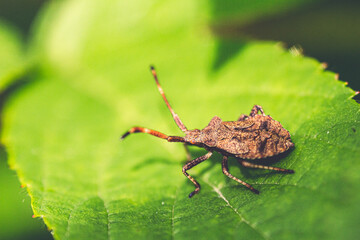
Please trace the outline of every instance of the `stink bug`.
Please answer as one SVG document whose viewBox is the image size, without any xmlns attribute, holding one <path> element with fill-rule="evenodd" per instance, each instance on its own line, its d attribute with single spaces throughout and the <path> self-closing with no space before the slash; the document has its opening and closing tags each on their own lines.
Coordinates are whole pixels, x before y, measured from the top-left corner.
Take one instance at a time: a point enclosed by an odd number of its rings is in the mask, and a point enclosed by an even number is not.
<svg viewBox="0 0 360 240">
<path fill-rule="evenodd" d="M 200 191 L 200 184 L 191 176 L 186 171 L 210 158 L 213 152 L 216 151 L 223 155 L 222 166 L 223 173 L 230 178 L 245 186 L 253 192 L 259 195 L 259 191 L 255 189 L 249 184 L 235 177 L 229 173 L 228 166 L 228 157 L 235 157 L 243 167 L 258 168 L 279 171 L 285 173 L 295 173 L 292 170 L 251 163 L 251 160 L 271 157 L 287 151 L 294 146 L 291 140 L 289 132 L 277 121 L 265 114 L 261 106 L 255 105 L 250 112 L 249 116 L 242 114 L 237 121 L 223 121 L 217 116 L 213 117 L 208 125 L 203 129 L 188 130 L 171 107 L 158 80 L 155 69 L 151 65 L 151 71 L 159 91 L 172 115 L 175 122 L 181 130 L 185 133 L 185 137 L 175 136 L 168 136 L 160 132 L 146 128 L 140 127 L 133 127 L 120 138 L 123 139 L 132 133 L 144 132 L 166 140 L 169 142 L 182 142 L 186 145 L 194 145 L 206 149 L 208 153 L 193 160 L 189 160 L 182 168 L 183 173 L 195 186 L 195 190 L 189 194 L 189 199 Z"/>
</svg>

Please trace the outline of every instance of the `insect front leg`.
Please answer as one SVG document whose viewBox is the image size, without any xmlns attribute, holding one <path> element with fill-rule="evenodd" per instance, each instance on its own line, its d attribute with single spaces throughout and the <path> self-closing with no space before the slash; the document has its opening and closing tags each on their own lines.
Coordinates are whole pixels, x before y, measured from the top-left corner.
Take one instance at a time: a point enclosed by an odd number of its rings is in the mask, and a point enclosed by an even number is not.
<svg viewBox="0 0 360 240">
<path fill-rule="evenodd" d="M 234 180 L 250 189 L 253 192 L 257 194 L 259 194 L 259 191 L 255 189 L 249 184 L 235 177 L 229 173 L 228 164 L 228 157 L 226 156 L 223 157 L 222 165 L 222 169 L 224 174 L 228 177 Z"/>
<path fill-rule="evenodd" d="M 185 176 L 190 180 L 192 181 L 195 186 L 195 190 L 189 194 L 189 198 L 196 194 L 200 191 L 200 185 L 194 178 L 189 175 L 186 171 L 191 169 L 193 167 L 206 160 L 210 158 L 212 154 L 212 152 L 208 152 L 208 153 L 193 160 L 189 162 L 185 165 L 183 167 L 182 171 Z"/>
<path fill-rule="evenodd" d="M 254 105 L 250 113 L 250 116 L 253 117 L 260 111 L 263 116 L 265 116 L 265 114 L 261 106 L 259 105 Z"/>
<path fill-rule="evenodd" d="M 237 161 L 242 165 L 242 166 L 250 168 L 254 168 L 265 169 L 278 171 L 286 173 L 294 173 L 294 170 L 286 169 L 275 167 L 270 166 L 262 165 L 255 164 L 240 160 Z"/>
</svg>

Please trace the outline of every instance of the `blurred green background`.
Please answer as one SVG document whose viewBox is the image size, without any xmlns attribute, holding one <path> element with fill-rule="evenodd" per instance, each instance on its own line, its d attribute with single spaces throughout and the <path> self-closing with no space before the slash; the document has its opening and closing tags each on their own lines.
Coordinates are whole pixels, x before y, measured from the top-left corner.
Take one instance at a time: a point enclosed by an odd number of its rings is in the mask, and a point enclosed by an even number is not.
<svg viewBox="0 0 360 240">
<path fill-rule="evenodd" d="M 356 90 L 360 90 L 360 56 L 360 30 L 359 26 L 360 20 L 360 2 L 353 0 L 334 1 L 336 0 L 299 1 L 282 9 L 280 0 L 272 2 L 279 2 L 279 9 L 274 12 L 267 12 L 262 9 L 256 9 L 256 4 L 248 8 L 245 1 L 230 1 L 212 0 L 213 8 L 212 13 L 213 17 L 210 23 L 212 29 L 224 43 L 218 45 L 220 58 L 231 58 L 232 55 L 241 50 L 242 42 L 250 39 L 273 40 L 284 42 L 285 46 L 290 47 L 294 45 L 303 49 L 305 55 L 312 57 L 328 64 L 328 69 L 339 74 L 341 80 L 348 82 L 350 87 Z M 4 148 L 0 148 L 0 211 L 1 215 L 0 222 L 0 239 L 52 239 L 51 235 L 47 230 L 45 224 L 38 218 L 32 220 L 32 211 L 30 205 L 30 200 L 25 190 L 22 189 L 14 171 L 8 169 L 6 161 L 7 157 Z M 31 26 L 38 12 L 47 0 L 18 0 L 8 1 L 0 0 L 0 19 L 19 30 L 25 44 L 31 37 Z M 247 11 L 256 11 L 257 15 L 251 14 L 251 19 L 246 16 Z M 3 93 L 0 101 L 7 101 Z M 215 68 L 220 66 L 221 62 L 213 64 Z"/>
</svg>

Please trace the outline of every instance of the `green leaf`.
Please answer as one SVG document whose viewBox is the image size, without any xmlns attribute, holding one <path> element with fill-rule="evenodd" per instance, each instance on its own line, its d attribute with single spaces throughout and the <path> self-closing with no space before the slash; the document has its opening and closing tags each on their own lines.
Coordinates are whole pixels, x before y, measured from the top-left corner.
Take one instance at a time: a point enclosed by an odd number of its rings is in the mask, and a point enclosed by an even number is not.
<svg viewBox="0 0 360 240">
<path fill-rule="evenodd" d="M 333 238 L 352 239 L 358 235 L 359 199 L 359 172 L 360 114 L 359 105 L 352 100 L 354 92 L 335 78 L 335 74 L 325 71 L 317 61 L 285 51 L 278 44 L 258 42 L 244 44 L 240 52 L 215 72 L 212 68 L 218 41 L 207 32 L 203 22 L 208 16 L 198 14 L 207 8 L 206 4 L 194 5 L 194 1 L 168 1 L 119 3 L 115 0 L 106 5 L 99 1 L 80 1 L 53 2 L 38 22 L 38 29 L 33 51 L 39 53 L 43 71 L 36 77 L 37 81 L 23 89 L 6 107 L 3 138 L 9 151 L 11 164 L 30 193 L 35 214 L 43 219 L 57 239 L 147 239 L 151 238 L 202 239 L 230 238 L 243 239 Z M 273 165 L 296 170 L 294 175 L 284 175 L 267 171 L 240 168 L 232 158 L 229 172 L 260 189 L 260 195 L 256 195 L 222 174 L 219 153 L 189 171 L 202 185 L 201 193 L 189 200 L 187 196 L 195 187 L 182 175 L 181 167 L 186 158 L 182 144 L 169 143 L 145 134 L 132 135 L 123 142 L 117 141 L 120 135 L 134 125 L 144 126 L 172 135 L 181 135 L 158 93 L 148 68 L 149 64 L 155 64 L 163 87 L 173 107 L 189 129 L 204 127 L 215 114 L 226 120 L 236 120 L 241 113 L 248 113 L 254 104 L 262 105 L 265 111 L 289 130 L 296 147 L 289 155 Z M 204 150 L 191 148 L 193 156 L 204 154 Z"/>
<path fill-rule="evenodd" d="M 307 0 L 280 0 L 264 1 L 260 0 L 246 1 L 226 0 L 228 1 L 215 0 L 211 0 L 210 3 L 212 15 L 212 19 L 213 23 L 232 24 L 236 23 L 238 26 L 266 17 L 277 14 L 280 14 L 290 10 L 297 9 L 301 7 L 305 6 L 310 3 L 315 4 L 313 3 L 324 1 L 322 0 L 311 1 Z"/>
<path fill-rule="evenodd" d="M 0 190 L 1 194 L 0 201 L 0 210 L 1 214 L 0 223 L 0 239 L 23 239 L 25 235 L 28 238 L 34 237 L 35 238 L 44 237 L 48 234 L 44 228 L 44 224 L 40 221 L 35 221 L 31 218 L 32 212 L 30 205 L 30 200 L 25 191 L 26 190 L 20 189 L 20 184 L 16 176 L 15 172 L 10 170 L 6 164 L 7 156 L 3 147 L 0 147 Z M 26 67 L 26 58 L 22 48 L 23 46 L 19 35 L 16 30 L 7 24 L 0 21 L 0 78 L 1 104 L 3 104 L 4 98 L 4 91 L 9 85 L 23 74 L 24 74 Z"/>
<path fill-rule="evenodd" d="M 21 40 L 19 35 L 15 29 L 4 23 L 0 21 L 0 91 L 3 91 L 11 82 L 15 80 L 23 74 L 26 68 L 26 60 L 25 55 L 22 48 L 23 48 Z"/>
<path fill-rule="evenodd" d="M 0 231 L 0 239 L 45 239 L 50 236 L 43 222 L 39 220 L 32 219 L 33 214 L 30 205 L 30 199 L 25 190 L 20 188 L 20 184 L 15 172 L 9 169 L 6 162 L 6 154 L 3 148 L 0 148 L 0 190 L 1 194 L 0 203 L 0 210 L 1 214 L 0 223 L 1 226 Z"/>
</svg>

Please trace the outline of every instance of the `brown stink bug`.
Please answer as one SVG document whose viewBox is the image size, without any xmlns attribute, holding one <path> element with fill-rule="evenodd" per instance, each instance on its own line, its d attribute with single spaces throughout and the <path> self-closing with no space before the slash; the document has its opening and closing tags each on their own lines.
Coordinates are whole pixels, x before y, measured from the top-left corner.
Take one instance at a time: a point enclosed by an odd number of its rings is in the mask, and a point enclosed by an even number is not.
<svg viewBox="0 0 360 240">
<path fill-rule="evenodd" d="M 285 173 L 294 173 L 294 171 L 280 168 L 256 164 L 251 163 L 249 160 L 259 159 L 271 157 L 287 151 L 294 146 L 291 140 L 289 132 L 283 128 L 281 124 L 265 114 L 261 106 L 255 105 L 252 109 L 249 116 L 242 114 L 237 121 L 230 121 L 224 122 L 218 116 L 213 117 L 208 125 L 203 129 L 188 130 L 171 107 L 159 83 L 154 67 L 151 66 L 151 71 L 156 82 L 159 91 L 179 128 L 185 133 L 185 137 L 175 136 L 168 136 L 157 131 L 141 127 L 133 127 L 120 138 L 123 139 L 132 133 L 143 132 L 166 140 L 169 142 L 182 142 L 186 145 L 194 145 L 206 149 L 208 153 L 193 160 L 189 160 L 183 167 L 182 172 L 195 186 L 195 190 L 189 194 L 189 198 L 200 191 L 200 184 L 192 177 L 186 171 L 200 163 L 210 158 L 213 152 L 216 151 L 223 155 L 222 166 L 223 173 L 230 178 L 242 184 L 248 188 L 257 195 L 260 192 L 247 183 L 235 177 L 229 173 L 228 166 L 228 157 L 233 157 L 237 158 L 240 164 L 245 167 L 266 169 L 278 171 Z M 261 114 L 258 114 L 259 110 Z"/>
</svg>

